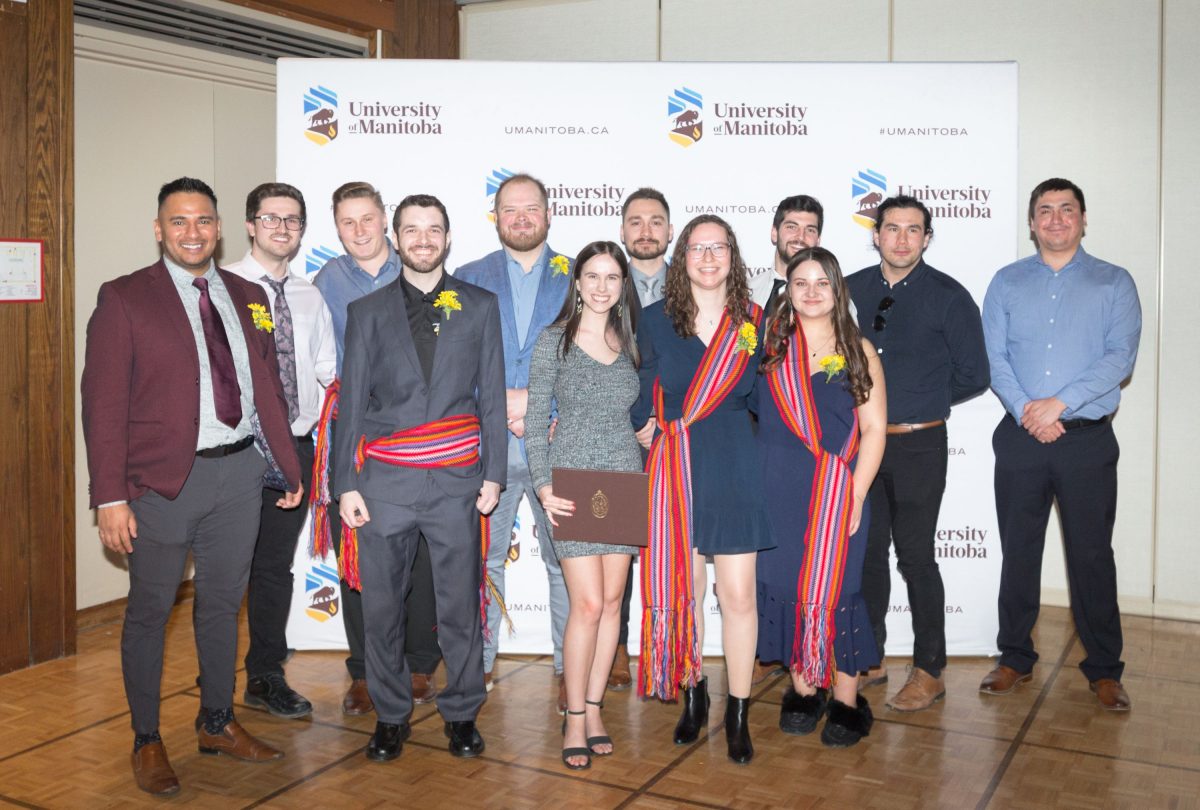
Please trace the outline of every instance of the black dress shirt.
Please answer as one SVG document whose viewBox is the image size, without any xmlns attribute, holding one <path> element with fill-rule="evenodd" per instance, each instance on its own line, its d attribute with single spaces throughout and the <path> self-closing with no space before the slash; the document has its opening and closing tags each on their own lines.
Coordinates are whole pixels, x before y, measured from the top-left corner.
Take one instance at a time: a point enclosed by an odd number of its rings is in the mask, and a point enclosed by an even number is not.
<svg viewBox="0 0 1200 810">
<path fill-rule="evenodd" d="M 893 286 L 887 282 L 878 264 L 851 274 L 846 280 L 863 335 L 873 343 L 884 366 L 889 424 L 930 422 L 949 417 L 951 405 L 988 389 L 990 377 L 979 308 L 961 283 L 921 261 L 904 279 Z"/>
<path fill-rule="evenodd" d="M 401 284 L 404 295 L 407 317 L 416 351 L 426 383 L 430 381 L 438 333 L 442 319 L 442 311 L 434 306 L 434 301 L 445 288 L 445 276 L 443 275 L 433 290 L 425 294 L 401 275 Z"/>
</svg>

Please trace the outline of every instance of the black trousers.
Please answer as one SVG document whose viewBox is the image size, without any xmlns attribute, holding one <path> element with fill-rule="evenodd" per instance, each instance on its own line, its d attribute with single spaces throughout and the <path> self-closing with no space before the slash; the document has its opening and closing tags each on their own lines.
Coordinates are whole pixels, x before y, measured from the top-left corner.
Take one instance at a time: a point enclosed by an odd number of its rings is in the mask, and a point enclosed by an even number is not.
<svg viewBox="0 0 1200 810">
<path fill-rule="evenodd" d="M 311 437 L 303 437 L 296 440 L 305 499 L 299 507 L 289 510 L 280 509 L 275 502 L 283 495 L 279 490 L 262 488 L 261 516 L 250 576 L 247 603 L 249 647 L 244 660 L 248 679 L 283 672 L 283 663 L 287 656 L 286 629 L 293 591 L 293 577 L 292 568 L 297 542 L 307 514 L 307 496 L 310 488 L 314 445 Z"/>
<path fill-rule="evenodd" d="M 441 659 L 441 651 L 438 644 L 435 596 L 428 549 L 425 537 L 420 537 L 411 574 L 412 586 L 405 603 L 407 619 L 405 654 L 410 671 L 423 674 L 432 674 Z M 342 612 L 349 650 L 345 665 L 352 679 L 363 679 L 367 677 L 365 658 L 365 636 L 362 593 L 354 590 L 342 578 L 340 585 Z M 329 507 L 331 532 L 336 556 L 340 562 L 342 523 L 336 500 Z M 360 562 L 365 562 L 360 546 L 359 553 Z M 337 429 L 335 421 L 331 433 Z"/>
<path fill-rule="evenodd" d="M 484 701 L 483 646 L 479 588 L 481 572 L 480 522 L 475 493 L 457 497 L 444 494 L 430 477 L 416 503 L 401 506 L 372 499 L 366 502 L 372 520 L 359 529 L 363 600 L 367 620 L 366 657 L 368 687 L 380 722 L 407 723 L 413 708 L 409 666 L 406 655 L 407 601 L 419 536 L 427 538 L 437 605 L 439 638 L 446 662 L 446 686 L 438 698 L 438 709 L 446 721 L 474 720 Z"/>
<path fill-rule="evenodd" d="M 948 449 L 946 429 L 943 425 L 910 433 L 888 435 L 882 464 L 870 490 L 870 523 L 863 575 L 863 592 L 880 656 L 884 655 L 886 636 L 886 617 L 890 598 L 891 576 L 889 565 L 889 547 L 894 543 L 898 568 L 906 583 L 914 634 L 913 665 L 937 676 L 946 665 L 945 616 L 945 592 L 935 554 L 937 520 L 945 487 Z"/>
<path fill-rule="evenodd" d="M 1007 414 L 994 431 L 996 505 L 1003 557 L 998 604 L 1000 663 L 1023 673 L 1030 671 L 1038 658 L 1032 637 L 1040 606 L 1041 569 L 1046 530 L 1053 501 L 1058 501 L 1073 619 L 1087 655 L 1079 667 L 1090 681 L 1106 678 L 1120 680 L 1124 665 L 1120 659 L 1123 645 L 1112 542 L 1116 506 L 1119 448 L 1110 423 L 1070 430 L 1050 445 L 1040 443 Z"/>
</svg>

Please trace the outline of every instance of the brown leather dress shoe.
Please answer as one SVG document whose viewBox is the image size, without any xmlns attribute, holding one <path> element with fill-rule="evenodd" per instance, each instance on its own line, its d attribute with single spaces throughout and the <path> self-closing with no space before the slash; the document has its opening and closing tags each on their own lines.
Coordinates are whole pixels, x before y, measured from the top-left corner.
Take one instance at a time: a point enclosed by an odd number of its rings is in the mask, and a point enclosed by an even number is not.
<svg viewBox="0 0 1200 810">
<path fill-rule="evenodd" d="M 630 662 L 627 647 L 623 645 L 618 646 L 608 681 L 608 689 L 615 691 L 621 691 L 631 688 L 632 680 L 630 668 Z"/>
<path fill-rule="evenodd" d="M 1095 693 L 1102 708 L 1111 711 L 1128 711 L 1131 707 L 1131 700 L 1120 682 L 1113 679 L 1100 679 L 1090 683 L 1090 690 Z"/>
<path fill-rule="evenodd" d="M 890 709 L 901 712 L 914 712 L 926 709 L 945 696 L 945 686 L 943 677 L 935 678 L 921 668 L 913 666 L 910 671 L 908 681 L 885 705 Z"/>
<path fill-rule="evenodd" d="M 439 693 L 434 681 L 433 674 L 412 673 L 412 694 L 413 702 L 418 705 L 433 702 Z"/>
<path fill-rule="evenodd" d="M 363 679 L 353 679 L 351 684 L 343 700 L 342 709 L 344 714 L 354 716 L 367 714 L 374 711 L 374 705 L 367 688 L 367 681 Z"/>
<path fill-rule="evenodd" d="M 986 694 L 1003 695 L 1011 693 L 1019 684 L 1031 680 L 1032 672 L 1021 673 L 1005 665 L 998 665 L 985 676 L 980 685 L 979 691 Z"/>
<path fill-rule="evenodd" d="M 558 686 L 557 710 L 560 715 L 565 715 L 567 711 L 567 699 L 565 681 L 563 674 L 559 673 L 555 675 Z"/>
<path fill-rule="evenodd" d="M 180 784 L 169 762 L 162 742 L 151 742 L 131 754 L 132 769 L 139 789 L 152 795 L 161 796 L 170 795 L 179 792 Z"/>
<path fill-rule="evenodd" d="M 248 733 L 237 721 L 233 720 L 226 725 L 220 734 L 216 735 L 209 734 L 201 724 L 197 732 L 200 753 L 208 755 L 224 754 L 244 761 L 257 763 L 277 760 L 284 756 L 283 752 L 262 742 Z"/>
</svg>

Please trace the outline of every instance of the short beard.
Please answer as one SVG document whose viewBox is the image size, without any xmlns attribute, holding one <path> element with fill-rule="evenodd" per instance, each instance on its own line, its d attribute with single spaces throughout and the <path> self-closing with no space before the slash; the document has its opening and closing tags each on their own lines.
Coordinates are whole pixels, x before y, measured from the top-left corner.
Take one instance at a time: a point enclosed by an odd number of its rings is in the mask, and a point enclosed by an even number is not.
<svg viewBox="0 0 1200 810">
<path fill-rule="evenodd" d="M 666 252 L 666 245 L 662 246 L 655 252 L 647 252 L 644 250 L 640 250 L 636 247 L 636 243 L 625 246 L 628 253 L 632 258 L 640 260 L 652 260 L 664 256 Z"/>
<path fill-rule="evenodd" d="M 449 245 L 442 252 L 432 259 L 426 262 L 419 262 L 402 250 L 397 251 L 403 266 L 420 274 L 428 274 L 438 269 L 443 266 L 449 252 Z"/>
<path fill-rule="evenodd" d="M 528 236 L 522 235 L 508 235 L 503 232 L 498 231 L 499 238 L 502 244 L 511 250 L 519 252 L 527 252 L 532 250 L 546 241 L 548 234 L 548 229 L 538 229 Z"/>
</svg>

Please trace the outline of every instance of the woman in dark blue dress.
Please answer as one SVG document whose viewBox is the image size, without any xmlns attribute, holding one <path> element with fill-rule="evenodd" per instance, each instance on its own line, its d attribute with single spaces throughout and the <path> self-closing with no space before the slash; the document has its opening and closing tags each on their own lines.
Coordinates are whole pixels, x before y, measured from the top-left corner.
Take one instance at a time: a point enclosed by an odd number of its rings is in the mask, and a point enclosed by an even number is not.
<svg viewBox="0 0 1200 810">
<path fill-rule="evenodd" d="M 790 661 L 791 683 L 783 699 L 779 726 L 787 734 L 810 734 L 828 709 L 822 742 L 835 748 L 852 745 L 869 732 L 872 718 L 867 701 L 857 694 L 857 674 L 879 664 L 879 656 L 860 590 L 869 516 L 863 505 L 885 449 L 886 409 L 882 366 L 871 344 L 861 335 L 848 311 L 849 297 L 834 255 L 821 247 L 802 250 L 787 265 L 787 291 L 766 329 L 766 354 L 751 407 L 757 409 L 765 491 L 776 547 L 758 555 L 758 654 L 762 660 Z"/>
<path fill-rule="evenodd" d="M 707 723 L 708 699 L 701 658 L 707 554 L 714 557 L 730 698 L 726 708 L 726 733 L 730 759 L 745 764 L 753 755 L 747 722 L 757 624 L 755 597 L 755 553 L 773 544 L 762 493 L 761 468 L 747 407 L 760 357 L 760 309 L 751 303 L 745 269 L 731 228 L 718 217 L 706 215 L 693 219 L 682 231 L 667 273 L 664 301 L 645 308 L 639 327 L 641 394 L 630 415 L 644 445 L 655 435 L 647 469 L 652 480 L 651 539 L 641 565 L 644 613 L 639 692 L 671 700 L 682 685 L 684 711 L 673 736 L 677 745 L 693 742 Z"/>
</svg>

